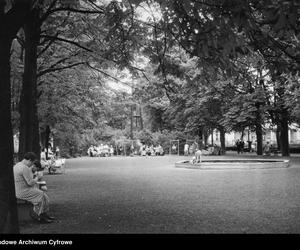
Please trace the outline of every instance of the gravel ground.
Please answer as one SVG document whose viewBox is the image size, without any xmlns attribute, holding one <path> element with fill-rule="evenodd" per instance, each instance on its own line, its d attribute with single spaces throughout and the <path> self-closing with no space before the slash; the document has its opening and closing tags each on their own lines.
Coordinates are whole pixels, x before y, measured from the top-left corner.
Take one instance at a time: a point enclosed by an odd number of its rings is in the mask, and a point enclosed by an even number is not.
<svg viewBox="0 0 300 250">
<path fill-rule="evenodd" d="M 289 158 L 292 164 L 289 168 L 275 169 L 257 169 L 207 170 L 175 168 L 173 164 L 177 161 L 190 158 L 182 156 L 144 157 L 126 157 L 92 158 L 86 157 L 66 160 L 66 174 L 45 175 L 48 188 L 48 194 L 51 200 L 51 212 L 57 219 L 53 224 L 38 224 L 30 220 L 20 221 L 20 232 L 27 234 L 125 234 L 132 233 L 143 234 L 147 233 L 162 234 L 170 233 L 174 234 L 225 233 L 300 233 L 300 157 L 295 155 Z M 214 158 L 237 158 L 236 154 L 229 154 L 225 156 L 219 156 Z M 257 158 L 253 155 L 245 154 L 244 157 Z"/>
</svg>

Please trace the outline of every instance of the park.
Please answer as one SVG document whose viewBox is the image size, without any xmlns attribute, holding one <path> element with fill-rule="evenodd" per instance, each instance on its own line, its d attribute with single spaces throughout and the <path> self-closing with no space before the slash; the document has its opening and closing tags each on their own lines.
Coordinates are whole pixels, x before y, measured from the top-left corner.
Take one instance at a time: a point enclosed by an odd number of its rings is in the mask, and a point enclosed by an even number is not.
<svg viewBox="0 0 300 250">
<path fill-rule="evenodd" d="M 300 3 L 292 0 L 280 1 L 249 0 L 245 2 L 221 0 L 168 0 L 164 1 L 152 0 L 0 0 L 0 233 L 13 234 L 101 234 L 151 233 L 238 234 L 299 233 L 300 170 Z"/>
</svg>

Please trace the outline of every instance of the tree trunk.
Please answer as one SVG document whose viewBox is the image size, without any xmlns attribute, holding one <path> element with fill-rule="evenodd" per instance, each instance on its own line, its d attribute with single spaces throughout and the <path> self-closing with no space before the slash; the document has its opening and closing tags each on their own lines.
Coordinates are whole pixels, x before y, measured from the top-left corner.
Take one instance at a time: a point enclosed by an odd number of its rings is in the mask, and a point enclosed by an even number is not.
<svg viewBox="0 0 300 250">
<path fill-rule="evenodd" d="M 256 130 L 257 146 L 257 155 L 263 155 L 263 150 L 262 135 L 262 127 L 261 123 L 257 123 L 256 126 Z"/>
<path fill-rule="evenodd" d="M 256 114 L 256 119 L 255 124 L 256 122 L 255 128 L 256 132 L 257 144 L 257 155 L 263 155 L 263 138 L 262 123 L 262 119 L 260 111 L 260 103 L 256 103 L 255 105 L 257 109 Z"/>
<path fill-rule="evenodd" d="M 37 154 L 38 158 L 40 155 L 40 146 L 38 114 L 37 105 L 37 47 L 39 42 L 40 36 L 40 28 L 38 22 L 38 10 L 35 9 L 32 13 L 28 21 L 24 26 L 25 38 L 25 59 L 24 68 L 23 83 L 20 104 L 20 138 L 19 155 L 19 159 L 22 159 L 25 153 L 31 151 Z"/>
<path fill-rule="evenodd" d="M 276 136 L 277 147 L 280 152 L 281 148 L 281 138 L 280 133 L 281 135 L 280 131 L 281 131 L 279 123 L 278 125 L 277 123 Z"/>
<path fill-rule="evenodd" d="M 143 107 L 139 106 L 139 110 L 140 120 L 140 130 L 143 130 L 143 121 L 142 112 L 142 108 Z M 162 123 L 162 119 L 161 118 L 160 127 L 160 131 L 162 131 L 162 125 L 163 127 Z"/>
<path fill-rule="evenodd" d="M 134 105 L 130 104 L 130 139 L 133 140 L 133 106 Z"/>
<path fill-rule="evenodd" d="M 200 125 L 197 131 L 199 133 L 195 134 L 198 136 L 199 140 L 199 148 L 202 149 L 204 148 L 203 137 L 203 127 L 201 126 Z"/>
<path fill-rule="evenodd" d="M 280 123 L 280 129 L 281 127 L 280 134 L 280 140 L 282 156 L 290 156 L 289 147 L 289 140 L 288 131 L 289 129 L 288 124 L 288 120 L 287 113 L 283 111 L 282 112 Z"/>
<path fill-rule="evenodd" d="M 208 142 L 208 134 L 206 129 L 205 128 L 203 132 L 204 140 L 204 146 L 206 147 L 208 143 L 207 140 Z"/>
<path fill-rule="evenodd" d="M 225 136 L 225 131 L 223 127 L 221 127 L 219 128 L 220 134 L 221 149 L 221 153 L 224 154 L 226 153 Z"/>
<path fill-rule="evenodd" d="M 19 233 L 18 215 L 17 210 L 13 172 L 13 137 L 11 121 L 11 95 L 10 72 L 10 52 L 12 41 L 23 24 L 27 15 L 30 11 L 31 0 L 13 1 L 11 9 L 6 13 L 5 10 L 6 1 L 0 0 L 0 108 L 0 170 L 0 233 Z"/>
<path fill-rule="evenodd" d="M 0 29 L 0 95 L 0 115 L 1 119 L 0 124 L 0 169 L 1 167 L 0 176 L 0 233 L 19 233 L 18 217 L 17 210 L 13 172 L 13 137 L 11 121 L 11 110 L 10 65 L 10 49 L 12 40 L 6 37 L 2 29 Z"/>
<path fill-rule="evenodd" d="M 50 158 L 48 157 L 48 153 L 50 142 L 50 138 L 51 130 L 49 125 L 46 126 L 45 137 L 45 141 L 46 155 L 46 159 Z"/>
</svg>

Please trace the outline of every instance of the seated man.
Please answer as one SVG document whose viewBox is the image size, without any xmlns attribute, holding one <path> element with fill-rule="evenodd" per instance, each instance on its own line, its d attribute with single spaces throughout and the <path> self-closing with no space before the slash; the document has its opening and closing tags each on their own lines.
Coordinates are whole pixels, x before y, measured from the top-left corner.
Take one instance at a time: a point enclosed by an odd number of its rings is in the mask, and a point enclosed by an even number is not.
<svg viewBox="0 0 300 250">
<path fill-rule="evenodd" d="M 33 177 L 32 167 L 34 162 L 37 158 L 36 154 L 32 152 L 26 152 L 23 160 L 15 165 L 13 171 L 14 169 L 14 176 L 16 197 L 19 199 L 26 200 L 33 204 L 33 210 L 30 215 L 34 219 L 35 219 L 41 223 L 49 223 L 55 219 L 47 214 L 49 210 L 49 199 L 45 192 L 39 189 L 36 185 L 38 181 L 38 177 Z"/>
</svg>

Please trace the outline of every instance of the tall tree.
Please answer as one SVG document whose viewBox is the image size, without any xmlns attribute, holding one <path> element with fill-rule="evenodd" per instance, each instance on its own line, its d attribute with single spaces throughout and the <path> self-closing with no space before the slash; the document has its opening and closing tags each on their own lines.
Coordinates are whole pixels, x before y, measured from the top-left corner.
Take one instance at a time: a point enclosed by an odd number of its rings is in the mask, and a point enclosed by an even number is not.
<svg viewBox="0 0 300 250">
<path fill-rule="evenodd" d="M 30 12 L 32 3 L 33 1 L 28 0 L 16 1 L 9 1 L 1 0 L 0 3 L 0 79 L 0 114 L 1 118 L 0 125 L 0 194 L 0 233 L 19 233 L 18 221 L 13 174 L 13 137 L 11 121 L 11 95 L 10 72 L 10 51 L 12 42 L 18 31 L 26 21 L 26 18 Z"/>
<path fill-rule="evenodd" d="M 20 116 L 19 155 L 19 159 L 23 158 L 24 153 L 31 151 L 36 153 L 39 157 L 40 153 L 40 145 L 37 103 L 37 65 L 38 45 L 40 41 L 40 29 L 39 18 L 40 12 L 39 7 L 35 7 L 32 11 L 24 26 L 24 33 L 25 39 L 24 46 L 25 52 L 24 69 L 22 89 L 20 100 Z"/>
</svg>

